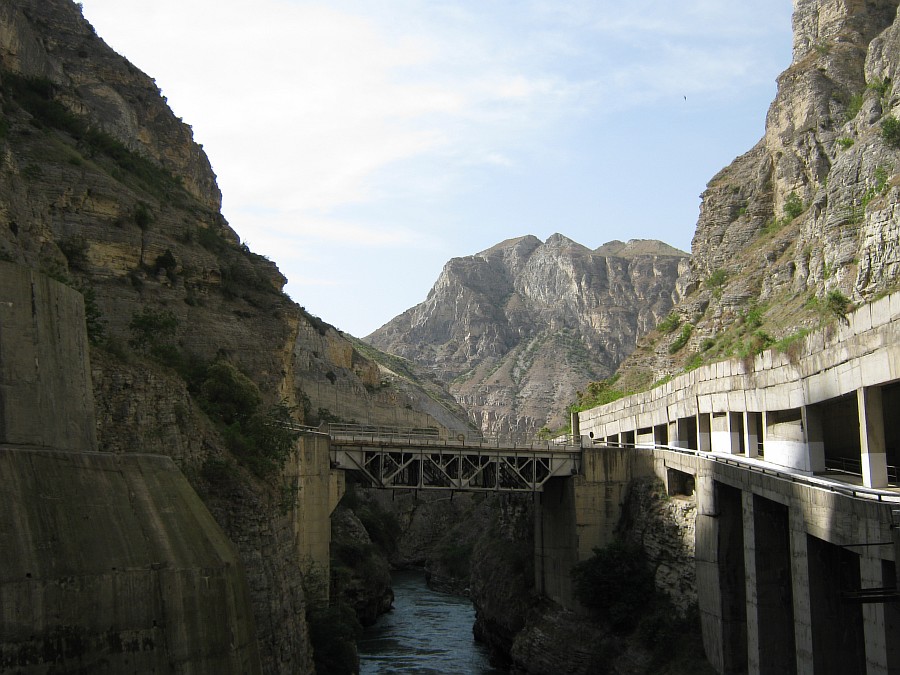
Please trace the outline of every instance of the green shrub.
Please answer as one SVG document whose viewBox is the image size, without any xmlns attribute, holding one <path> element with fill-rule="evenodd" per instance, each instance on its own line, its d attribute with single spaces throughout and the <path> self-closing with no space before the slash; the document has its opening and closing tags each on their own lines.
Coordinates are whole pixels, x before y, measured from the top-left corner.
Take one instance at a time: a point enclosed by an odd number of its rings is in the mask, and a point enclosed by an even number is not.
<svg viewBox="0 0 900 675">
<path fill-rule="evenodd" d="M 163 270 L 172 281 L 176 275 L 176 271 L 178 264 L 172 252 L 167 248 L 164 253 L 158 256 L 155 261 L 153 267 L 153 271 L 157 273 Z"/>
<path fill-rule="evenodd" d="M 255 413 L 262 402 L 262 397 L 257 385 L 228 361 L 216 361 L 206 369 L 205 377 L 199 388 L 199 399 L 202 407 L 209 414 L 219 419 L 227 425 L 248 420 Z"/>
<path fill-rule="evenodd" d="M 716 289 L 721 287 L 724 285 L 728 278 L 727 272 L 723 269 L 717 269 L 710 274 L 704 282 L 704 287 L 711 289 Z"/>
<path fill-rule="evenodd" d="M 353 675 L 359 671 L 359 661 L 356 643 L 362 633 L 362 627 L 352 608 L 342 603 L 328 607 L 311 607 L 307 613 L 310 640 L 312 644 L 316 672 L 332 675 Z"/>
<path fill-rule="evenodd" d="M 141 230 L 146 230 L 153 223 L 153 216 L 147 204 L 143 202 L 138 202 L 134 209 L 134 214 L 133 214 L 135 225 L 136 223 Z"/>
<path fill-rule="evenodd" d="M 744 324 L 748 330 L 754 330 L 758 328 L 763 324 L 765 307 L 763 306 L 753 304 L 748 310 L 744 317 Z"/>
<path fill-rule="evenodd" d="M 867 88 L 877 92 L 880 97 L 883 97 L 891 90 L 892 82 L 890 78 L 886 78 L 879 80 L 875 80 L 867 85 Z"/>
<path fill-rule="evenodd" d="M 93 286 L 82 286 L 79 289 L 83 296 L 84 300 L 84 304 L 86 328 L 89 341 L 92 345 L 99 345 L 103 343 L 105 336 L 105 332 L 106 322 L 102 314 L 96 301 L 96 294 Z"/>
<path fill-rule="evenodd" d="M 613 388 L 619 377 L 620 376 L 616 375 L 609 379 L 590 382 L 584 392 L 580 391 L 576 391 L 576 402 L 570 406 L 569 411 L 572 413 L 586 410 L 615 401 L 627 395 L 627 392 Z"/>
<path fill-rule="evenodd" d="M 844 317 L 851 307 L 851 301 L 839 290 L 835 289 L 827 293 L 825 300 L 825 308 L 834 315 L 840 318 Z"/>
<path fill-rule="evenodd" d="M 578 601 L 585 607 L 604 617 L 616 632 L 626 632 L 635 628 L 640 618 L 654 598 L 655 590 L 653 574 L 648 564 L 644 550 L 639 545 L 617 539 L 605 548 L 595 549 L 593 557 L 576 565 L 571 572 Z"/>
<path fill-rule="evenodd" d="M 853 138 L 847 137 L 844 137 L 837 139 L 837 142 L 840 147 L 844 149 L 848 149 L 854 145 L 855 141 Z"/>
<path fill-rule="evenodd" d="M 788 220 L 793 220 L 803 213 L 805 207 L 801 199 L 795 192 L 791 192 L 786 198 L 783 208 L 783 212 Z"/>
<path fill-rule="evenodd" d="M 147 349 L 151 351 L 156 347 L 165 344 L 175 336 L 178 325 L 178 318 L 170 311 L 157 311 L 151 308 L 144 308 L 141 312 L 133 314 L 129 327 L 132 336 L 128 343 L 133 347 L 139 349 Z"/>
<path fill-rule="evenodd" d="M 888 116 L 881 122 L 881 134 L 882 138 L 887 145 L 894 148 L 900 148 L 900 120 L 893 116 Z"/>
<path fill-rule="evenodd" d="M 845 113 L 845 117 L 846 121 L 849 121 L 856 117 L 860 111 L 864 102 L 864 96 L 862 92 L 851 96 L 849 100 L 847 109 Z"/>
<path fill-rule="evenodd" d="M 693 330 L 693 326 L 689 324 L 683 325 L 683 327 L 679 335 L 674 342 L 670 345 L 668 350 L 670 354 L 674 354 L 681 350 L 686 345 L 690 338 Z"/>
<path fill-rule="evenodd" d="M 656 326 L 658 330 L 666 334 L 671 333 L 678 328 L 681 323 L 681 320 L 677 313 L 673 311 Z"/>
</svg>

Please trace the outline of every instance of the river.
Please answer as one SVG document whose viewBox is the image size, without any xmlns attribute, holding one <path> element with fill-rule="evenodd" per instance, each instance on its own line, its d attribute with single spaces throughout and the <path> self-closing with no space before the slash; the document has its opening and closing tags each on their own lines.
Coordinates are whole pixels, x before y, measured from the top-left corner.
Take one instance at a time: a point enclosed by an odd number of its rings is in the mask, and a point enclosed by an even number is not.
<svg viewBox="0 0 900 675">
<path fill-rule="evenodd" d="M 486 648 L 474 641 L 472 630 L 475 617 L 471 602 L 466 598 L 440 593 L 427 588 L 423 572 L 405 571 L 393 574 L 394 609 L 377 620 L 376 624 L 366 629 L 358 644 L 360 660 L 360 675 L 499 675 L 502 671 L 491 668 Z"/>
</svg>

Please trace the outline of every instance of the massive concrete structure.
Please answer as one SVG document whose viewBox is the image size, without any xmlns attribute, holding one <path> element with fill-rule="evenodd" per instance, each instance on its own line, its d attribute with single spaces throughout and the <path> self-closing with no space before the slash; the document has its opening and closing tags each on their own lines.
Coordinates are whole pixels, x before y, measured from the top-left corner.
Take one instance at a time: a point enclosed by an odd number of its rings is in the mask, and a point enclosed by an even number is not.
<svg viewBox="0 0 900 675">
<path fill-rule="evenodd" d="M 254 626 L 242 565 L 232 546 L 170 457 L 96 452 L 93 401 L 81 294 L 36 272 L 0 262 L 0 494 L 3 506 L 0 512 L 0 671 L 17 673 L 84 672 L 258 673 L 260 669 Z"/>
<path fill-rule="evenodd" d="M 609 539 L 620 514 L 624 484 L 639 476 L 658 476 L 672 494 L 686 494 L 696 500 L 695 550 L 698 593 L 705 647 L 710 660 L 720 673 L 900 673 L 900 613 L 897 565 L 900 554 L 900 495 L 896 470 L 900 455 L 900 293 L 857 309 L 838 325 L 810 335 L 796 359 L 768 350 L 750 363 L 731 361 L 714 364 L 677 377 L 659 388 L 581 413 L 575 422 L 595 446 L 584 453 L 582 475 L 559 488 L 568 514 L 552 508 L 540 519 L 544 535 L 571 520 L 554 555 L 565 562 L 544 574 L 545 591 L 565 604 L 572 603 L 571 588 L 562 573 Z"/>
</svg>

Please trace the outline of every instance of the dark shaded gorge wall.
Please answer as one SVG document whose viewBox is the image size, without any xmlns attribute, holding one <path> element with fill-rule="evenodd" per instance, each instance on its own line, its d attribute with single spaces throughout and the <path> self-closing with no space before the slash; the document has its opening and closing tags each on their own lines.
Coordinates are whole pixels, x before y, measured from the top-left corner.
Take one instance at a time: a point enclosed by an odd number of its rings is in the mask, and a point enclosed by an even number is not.
<svg viewBox="0 0 900 675">
<path fill-rule="evenodd" d="M 140 454 L 95 453 L 94 417 L 82 300 L 79 292 L 19 266 L 0 262 L 0 504 L 0 672 L 35 674 L 66 672 L 117 673 L 259 673 L 260 667 L 247 587 L 236 552 L 170 457 Z"/>
</svg>

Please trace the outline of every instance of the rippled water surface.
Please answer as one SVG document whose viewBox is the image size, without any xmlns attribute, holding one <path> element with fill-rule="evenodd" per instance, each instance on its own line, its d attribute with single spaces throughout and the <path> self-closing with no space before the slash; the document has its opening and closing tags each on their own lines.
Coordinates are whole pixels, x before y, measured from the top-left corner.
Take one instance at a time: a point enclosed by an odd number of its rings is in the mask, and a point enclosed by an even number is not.
<svg viewBox="0 0 900 675">
<path fill-rule="evenodd" d="M 366 629 L 359 643 L 361 675 L 413 674 L 426 675 L 491 675 L 503 672 L 489 667 L 487 650 L 473 640 L 474 609 L 468 599 L 435 592 L 426 586 L 423 573 L 418 572 L 398 572 L 393 575 L 393 585 L 395 594 L 394 609 L 380 618 L 375 625 Z"/>
</svg>

